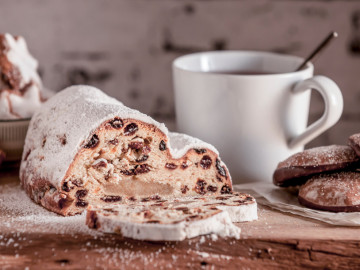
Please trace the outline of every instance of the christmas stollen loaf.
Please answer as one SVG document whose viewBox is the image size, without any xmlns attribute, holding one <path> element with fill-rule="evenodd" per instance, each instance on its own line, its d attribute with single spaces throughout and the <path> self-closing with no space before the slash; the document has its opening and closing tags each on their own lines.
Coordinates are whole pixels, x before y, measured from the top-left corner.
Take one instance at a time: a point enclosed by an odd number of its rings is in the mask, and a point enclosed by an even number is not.
<svg viewBox="0 0 360 270">
<path fill-rule="evenodd" d="M 88 86 L 72 86 L 60 92 L 48 100 L 34 115 L 31 120 L 25 143 L 20 170 L 21 183 L 28 195 L 36 202 L 48 209 L 62 215 L 72 215 L 83 212 L 88 205 L 105 205 L 115 202 L 127 203 L 144 200 L 159 200 L 166 198 L 186 196 L 232 194 L 231 178 L 225 165 L 221 160 L 217 151 L 212 145 L 182 134 L 168 132 L 167 128 L 150 117 L 127 107 L 115 99 L 108 96 L 96 88 Z"/>
<path fill-rule="evenodd" d="M 107 233 L 115 233 L 130 238 L 141 240 L 164 241 L 180 241 L 186 238 L 191 238 L 201 235 L 214 233 L 224 237 L 232 237 L 239 238 L 240 234 L 240 229 L 231 222 L 251 221 L 257 219 L 257 206 L 254 198 L 249 195 L 240 193 L 234 193 L 215 196 L 185 197 L 170 200 L 162 199 L 151 201 L 146 201 L 123 204 L 111 204 L 107 206 L 91 206 L 88 208 L 86 221 L 88 226 L 93 229 Z"/>
</svg>

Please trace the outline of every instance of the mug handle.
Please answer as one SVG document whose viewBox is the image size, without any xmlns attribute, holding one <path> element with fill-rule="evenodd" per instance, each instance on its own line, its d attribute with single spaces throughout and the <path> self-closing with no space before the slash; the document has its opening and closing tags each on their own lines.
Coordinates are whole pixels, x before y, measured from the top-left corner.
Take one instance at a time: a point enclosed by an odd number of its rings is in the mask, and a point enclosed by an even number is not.
<svg viewBox="0 0 360 270">
<path fill-rule="evenodd" d="M 300 145 L 303 145 L 309 142 L 319 135 L 332 126 L 338 121 L 341 116 L 343 109 L 343 98 L 340 90 L 336 83 L 330 79 L 324 76 L 314 76 L 314 77 L 307 79 L 296 84 L 292 91 L 294 94 L 301 93 L 308 90 L 313 89 L 318 91 L 321 95 L 324 101 L 325 105 L 325 109 L 323 115 L 315 122 L 306 128 L 304 132 L 291 139 L 288 143 L 289 148 L 294 148 Z"/>
</svg>

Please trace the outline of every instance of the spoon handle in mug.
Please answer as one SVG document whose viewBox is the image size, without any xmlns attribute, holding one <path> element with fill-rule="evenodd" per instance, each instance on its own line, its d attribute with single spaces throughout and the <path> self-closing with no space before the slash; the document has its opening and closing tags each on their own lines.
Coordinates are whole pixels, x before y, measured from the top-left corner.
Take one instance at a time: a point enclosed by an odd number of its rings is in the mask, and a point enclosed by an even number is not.
<svg viewBox="0 0 360 270">
<path fill-rule="evenodd" d="M 331 127 L 340 119 L 343 109 L 343 99 L 341 91 L 335 82 L 328 78 L 324 76 L 315 76 L 311 78 L 300 82 L 296 84 L 292 91 L 294 95 L 295 94 L 310 90 L 312 89 L 318 91 L 321 95 L 324 101 L 325 105 L 324 113 L 319 119 L 309 126 L 308 126 L 304 132 L 289 140 L 288 144 L 290 148 L 294 148 L 300 145 L 304 145 L 312 140 Z"/>
</svg>

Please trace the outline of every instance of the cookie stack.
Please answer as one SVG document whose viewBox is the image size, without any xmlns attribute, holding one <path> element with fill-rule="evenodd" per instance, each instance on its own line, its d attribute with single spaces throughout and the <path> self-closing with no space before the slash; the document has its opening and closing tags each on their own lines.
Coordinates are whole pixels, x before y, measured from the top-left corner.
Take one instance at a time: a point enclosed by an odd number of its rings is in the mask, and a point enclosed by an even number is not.
<svg viewBox="0 0 360 270">
<path fill-rule="evenodd" d="M 278 164 L 273 176 L 273 180 L 274 184 L 281 187 L 300 186 L 298 197 L 299 203 L 307 207 L 314 209 L 335 212 L 356 212 L 360 211 L 360 171 L 357 170 L 360 168 L 360 134 L 354 134 L 349 139 L 349 146 L 341 145 L 334 145 L 312 148 L 293 155 Z"/>
</svg>

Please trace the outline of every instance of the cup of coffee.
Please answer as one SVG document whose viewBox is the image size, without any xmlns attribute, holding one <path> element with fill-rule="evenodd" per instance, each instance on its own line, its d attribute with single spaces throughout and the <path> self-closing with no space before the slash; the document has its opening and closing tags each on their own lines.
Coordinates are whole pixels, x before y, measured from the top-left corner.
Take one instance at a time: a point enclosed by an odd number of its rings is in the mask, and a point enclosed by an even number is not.
<svg viewBox="0 0 360 270">
<path fill-rule="evenodd" d="M 335 124 L 341 116 L 343 107 L 343 100 L 341 92 L 337 85 L 329 78 L 322 76 L 313 76 L 314 66 L 309 62 L 306 67 L 299 71 L 295 71 L 304 60 L 299 57 L 266 52 L 246 51 L 218 51 L 197 53 L 183 56 L 173 60 L 173 80 L 175 92 L 175 101 L 178 130 L 200 138 L 215 145 L 220 152 L 222 158 L 229 168 L 234 183 L 243 183 L 253 181 L 272 181 L 272 175 L 278 163 L 293 154 L 302 151 L 307 143 Z M 325 109 L 323 115 L 311 125 L 307 126 L 311 93 L 311 89 L 318 91 L 324 99 Z"/>
</svg>

